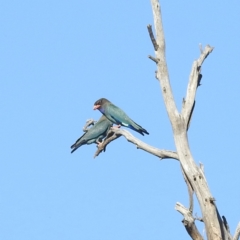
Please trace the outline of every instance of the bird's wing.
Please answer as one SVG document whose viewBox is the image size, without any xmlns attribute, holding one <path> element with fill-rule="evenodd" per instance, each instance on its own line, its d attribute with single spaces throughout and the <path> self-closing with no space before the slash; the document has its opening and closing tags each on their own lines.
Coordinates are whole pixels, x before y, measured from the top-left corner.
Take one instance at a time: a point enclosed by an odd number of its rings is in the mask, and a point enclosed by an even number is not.
<svg viewBox="0 0 240 240">
<path fill-rule="evenodd" d="M 108 117 L 114 119 L 114 121 L 113 122 L 117 123 L 115 124 L 120 124 L 124 126 L 134 130 L 138 132 L 143 135 L 143 133 L 149 134 L 147 131 L 138 124 L 131 119 L 125 112 L 113 104 L 109 104 L 106 110 L 107 110 Z"/>
<path fill-rule="evenodd" d="M 107 130 L 111 124 L 108 120 L 103 120 L 105 121 L 97 122 L 92 128 L 91 127 L 88 131 L 85 136 L 88 140 L 92 139 L 96 139 L 96 140 L 100 137 L 98 136 L 104 135 Z"/>
<path fill-rule="evenodd" d="M 107 131 L 110 127 L 112 125 L 111 122 L 106 119 L 106 120 L 98 122 L 85 133 L 70 147 L 74 150 L 71 151 L 73 152 L 81 146 L 85 144 L 90 144 L 95 142 L 100 138 L 104 138 L 106 135 Z"/>
<path fill-rule="evenodd" d="M 110 104 L 107 109 L 107 113 L 115 120 L 117 124 L 122 124 L 124 126 L 128 126 L 132 121 L 124 111 L 118 107 L 113 104 Z"/>
</svg>

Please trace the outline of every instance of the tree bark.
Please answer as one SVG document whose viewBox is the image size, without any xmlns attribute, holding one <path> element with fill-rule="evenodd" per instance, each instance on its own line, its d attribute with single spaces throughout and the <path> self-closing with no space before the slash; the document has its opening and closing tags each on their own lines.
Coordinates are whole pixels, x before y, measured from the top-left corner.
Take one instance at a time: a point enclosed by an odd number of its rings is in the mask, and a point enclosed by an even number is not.
<svg viewBox="0 0 240 240">
<path fill-rule="evenodd" d="M 221 229 L 214 200 L 206 181 L 204 174 L 196 164 L 191 153 L 189 146 L 187 134 L 188 124 L 190 118 L 192 114 L 192 110 L 194 105 L 196 90 L 198 86 L 201 66 L 204 60 L 213 49 L 212 47 L 207 46 L 197 61 L 194 62 L 186 96 L 185 102 L 183 105 L 182 113 L 179 113 L 176 107 L 170 84 L 169 76 L 165 56 L 165 42 L 161 16 L 161 10 L 158 0 L 151 0 L 156 36 L 156 43 L 158 46 L 157 51 L 154 45 L 155 51 L 155 55 L 157 60 L 157 78 L 159 79 L 164 101 L 169 118 L 171 122 L 177 152 L 182 168 L 196 195 L 200 206 L 207 235 L 208 240 L 216 240 L 227 239 L 227 234 Z"/>
</svg>

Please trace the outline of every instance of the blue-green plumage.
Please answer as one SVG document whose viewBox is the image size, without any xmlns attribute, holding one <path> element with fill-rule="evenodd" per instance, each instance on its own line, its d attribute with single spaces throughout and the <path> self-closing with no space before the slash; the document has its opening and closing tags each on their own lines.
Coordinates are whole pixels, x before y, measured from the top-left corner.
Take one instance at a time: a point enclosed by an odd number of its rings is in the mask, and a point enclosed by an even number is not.
<svg viewBox="0 0 240 240">
<path fill-rule="evenodd" d="M 88 131 L 81 136 L 71 147 L 72 151 L 70 152 L 72 153 L 76 150 L 83 145 L 88 144 L 97 143 L 101 141 L 102 141 L 102 139 L 106 137 L 108 131 L 112 125 L 112 122 L 107 119 L 103 114 L 102 116 L 95 125 L 88 129 Z"/>
<path fill-rule="evenodd" d="M 145 134 L 149 134 L 146 129 L 143 128 L 135 122 L 121 109 L 113 104 L 108 100 L 104 98 L 102 98 L 100 99 L 94 103 L 94 109 L 97 109 L 103 114 L 113 123 L 127 127 L 133 130 L 138 132 L 143 135 Z"/>
</svg>

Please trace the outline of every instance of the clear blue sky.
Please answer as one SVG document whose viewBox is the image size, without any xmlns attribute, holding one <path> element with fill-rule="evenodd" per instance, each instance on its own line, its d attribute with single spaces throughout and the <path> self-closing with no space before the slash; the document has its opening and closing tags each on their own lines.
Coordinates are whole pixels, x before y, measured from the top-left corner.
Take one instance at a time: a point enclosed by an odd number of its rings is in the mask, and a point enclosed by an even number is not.
<svg viewBox="0 0 240 240">
<path fill-rule="evenodd" d="M 148 130 L 151 135 L 143 137 L 139 133 L 132 132 L 135 136 L 157 147 L 171 150 L 175 149 L 170 125 L 163 102 L 158 81 L 154 78 L 155 64 L 146 57 L 154 53 L 146 26 L 153 23 L 150 1 L 56 1 L 52 0 L 20 1 L 10 1 L 0 2 L 0 98 L 1 110 L 0 147 L 1 155 L 0 178 L 0 239 L 9 240 L 66 240 L 104 240 L 187 239 L 188 236 L 181 222 L 182 216 L 173 209 L 177 201 L 188 205 L 187 190 L 177 161 L 160 159 L 139 150 L 122 138 L 109 145 L 106 152 L 93 160 L 96 147 L 92 145 L 80 147 L 74 154 L 70 154 L 70 146 L 82 133 L 82 127 L 89 118 L 99 119 L 101 113 L 92 110 L 93 102 L 104 96 L 123 109 L 138 123 Z M 188 1 L 184 2 L 161 0 L 164 27 L 167 47 L 167 57 L 172 87 L 179 110 L 184 96 L 192 63 L 199 55 L 199 43 L 213 45 L 215 49 L 205 62 L 202 71 L 202 86 L 198 89 L 195 109 L 189 133 L 190 146 L 195 160 L 204 164 L 207 180 L 221 214 L 225 215 L 233 232 L 240 218 L 239 138 L 240 134 L 239 122 L 240 76 L 239 66 L 240 50 L 240 1 L 205 1 L 198 2 Z M 195 201 L 194 213 L 201 215 Z M 199 224 L 199 230 L 204 233 L 204 226 Z"/>
</svg>

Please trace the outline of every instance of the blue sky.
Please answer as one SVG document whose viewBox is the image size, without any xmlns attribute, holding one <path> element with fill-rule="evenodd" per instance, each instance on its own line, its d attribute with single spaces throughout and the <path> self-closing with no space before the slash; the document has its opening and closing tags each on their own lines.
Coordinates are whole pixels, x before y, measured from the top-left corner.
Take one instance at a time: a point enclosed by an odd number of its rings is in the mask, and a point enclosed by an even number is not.
<svg viewBox="0 0 240 240">
<path fill-rule="evenodd" d="M 0 96 L 1 112 L 0 145 L 1 155 L 0 178 L 0 238 L 6 240 L 37 240 L 68 239 L 99 240 L 188 239 L 187 234 L 181 222 L 182 216 L 173 209 L 177 201 L 188 205 L 187 191 L 177 160 L 160 160 L 136 148 L 122 137 L 109 145 L 106 152 L 95 159 L 93 157 L 96 147 L 92 145 L 80 147 L 74 154 L 70 154 L 70 146 L 82 133 L 82 128 L 88 118 L 98 119 L 101 113 L 92 110 L 93 104 L 98 98 L 105 97 L 124 110 L 138 123 L 148 130 L 151 135 L 143 137 L 139 133 L 132 132 L 135 136 L 156 147 L 171 150 L 175 149 L 172 132 L 163 102 L 158 81 L 154 78 L 155 64 L 146 57 L 154 53 L 146 26 L 153 23 L 150 1 L 114 1 L 30 1 L 1 1 L 0 6 Z M 199 55 L 198 43 L 207 44 L 216 47 L 204 64 L 202 70 L 202 85 L 197 91 L 196 105 L 189 132 L 190 147 L 195 160 L 204 164 L 207 180 L 221 215 L 225 215 L 233 232 L 240 219 L 239 162 L 238 155 L 239 151 L 240 121 L 239 107 L 240 73 L 239 69 L 240 43 L 240 4 L 238 0 L 226 1 L 179 2 L 161 0 L 167 51 L 167 58 L 172 88 L 179 110 L 184 96 L 192 63 Z M 201 216 L 196 201 L 194 212 Z M 204 233 L 204 225 L 198 224 L 200 232 Z"/>
</svg>

